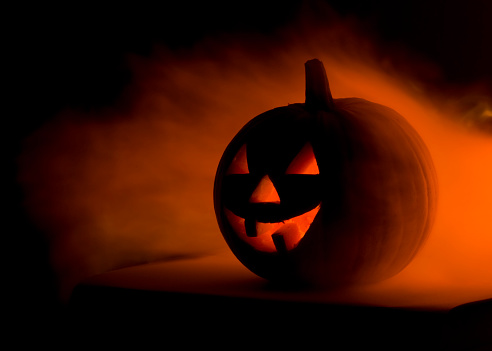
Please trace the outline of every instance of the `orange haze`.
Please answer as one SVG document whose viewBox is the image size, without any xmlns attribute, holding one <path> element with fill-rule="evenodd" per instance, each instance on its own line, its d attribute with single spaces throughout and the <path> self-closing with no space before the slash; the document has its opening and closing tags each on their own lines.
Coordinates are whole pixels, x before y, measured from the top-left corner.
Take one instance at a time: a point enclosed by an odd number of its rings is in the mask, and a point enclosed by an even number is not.
<svg viewBox="0 0 492 351">
<path fill-rule="evenodd" d="M 135 77 L 116 106 L 91 113 L 67 110 L 27 137 L 19 163 L 19 178 L 26 194 L 26 205 L 34 221 L 46 234 L 51 244 L 52 264 L 59 278 L 61 298 L 67 298 L 73 286 L 86 277 L 120 267 L 158 260 L 217 253 L 228 249 L 220 234 L 214 215 L 212 196 L 214 175 L 223 150 L 238 130 L 251 118 L 271 108 L 304 101 L 304 62 L 314 57 L 324 61 L 334 98 L 359 97 L 389 106 L 407 118 L 426 142 L 434 160 L 439 180 L 438 212 L 434 228 L 425 246 L 413 262 L 395 278 L 402 286 L 449 286 L 449 294 L 472 290 L 482 292 L 484 297 L 492 297 L 492 137 L 456 123 L 462 117 L 449 100 L 430 96 L 410 75 L 396 72 L 389 53 L 382 59 L 372 43 L 345 24 L 314 28 L 301 24 L 294 30 L 286 30 L 267 37 L 223 37 L 205 40 L 192 49 L 172 52 L 158 46 L 150 58 L 129 56 L 128 60 Z M 429 70 L 430 66 L 420 65 L 410 58 L 404 71 Z"/>
</svg>

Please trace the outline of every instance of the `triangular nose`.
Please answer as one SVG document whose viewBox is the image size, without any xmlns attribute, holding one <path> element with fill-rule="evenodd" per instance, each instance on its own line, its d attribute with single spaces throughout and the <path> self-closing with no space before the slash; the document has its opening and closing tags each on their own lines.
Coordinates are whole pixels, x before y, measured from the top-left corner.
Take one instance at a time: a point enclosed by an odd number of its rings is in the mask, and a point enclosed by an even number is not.
<svg viewBox="0 0 492 351">
<path fill-rule="evenodd" d="M 279 204 L 280 200 L 279 196 L 275 187 L 268 175 L 265 175 L 260 181 L 249 200 L 250 203 L 274 203 Z"/>
</svg>

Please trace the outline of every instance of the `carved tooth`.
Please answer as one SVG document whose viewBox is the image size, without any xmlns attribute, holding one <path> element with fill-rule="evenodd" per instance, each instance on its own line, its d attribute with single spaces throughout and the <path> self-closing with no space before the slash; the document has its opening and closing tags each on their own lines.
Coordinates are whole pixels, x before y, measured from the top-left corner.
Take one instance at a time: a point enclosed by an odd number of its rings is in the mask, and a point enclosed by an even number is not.
<svg viewBox="0 0 492 351">
<path fill-rule="evenodd" d="M 258 233 L 257 232 L 257 223 L 254 219 L 250 218 L 246 218 L 245 221 L 245 225 L 246 235 L 249 237 L 257 237 Z"/>
<path fill-rule="evenodd" d="M 278 233 L 275 233 L 271 235 L 273 242 L 277 251 L 278 252 L 282 254 L 287 252 L 287 249 L 285 241 L 283 235 Z"/>
</svg>

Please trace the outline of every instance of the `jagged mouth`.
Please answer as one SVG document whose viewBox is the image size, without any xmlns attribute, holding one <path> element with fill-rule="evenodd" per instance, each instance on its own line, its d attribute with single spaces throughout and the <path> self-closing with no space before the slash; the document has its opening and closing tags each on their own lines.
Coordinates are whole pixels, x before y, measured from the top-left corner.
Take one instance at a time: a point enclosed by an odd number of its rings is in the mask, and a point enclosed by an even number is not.
<svg viewBox="0 0 492 351">
<path fill-rule="evenodd" d="M 233 229 L 241 239 L 257 250 L 270 253 L 279 252 L 286 252 L 291 250 L 297 246 L 310 227 L 319 210 L 321 205 L 318 205 L 317 207 L 298 216 L 294 217 L 278 222 L 261 222 L 257 220 L 248 218 L 246 219 L 238 216 L 226 208 L 224 210 L 227 218 Z"/>
</svg>

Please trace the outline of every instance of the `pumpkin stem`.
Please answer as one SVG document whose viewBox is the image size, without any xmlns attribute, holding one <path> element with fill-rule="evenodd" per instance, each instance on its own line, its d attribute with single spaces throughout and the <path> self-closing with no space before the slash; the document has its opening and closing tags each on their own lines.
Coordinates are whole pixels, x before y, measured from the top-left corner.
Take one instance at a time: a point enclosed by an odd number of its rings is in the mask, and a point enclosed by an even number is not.
<svg viewBox="0 0 492 351">
<path fill-rule="evenodd" d="M 316 59 L 312 59 L 305 63 L 306 89 L 305 93 L 306 97 L 305 104 L 307 108 L 315 110 L 334 110 L 334 104 L 324 66 L 320 60 Z"/>
</svg>

